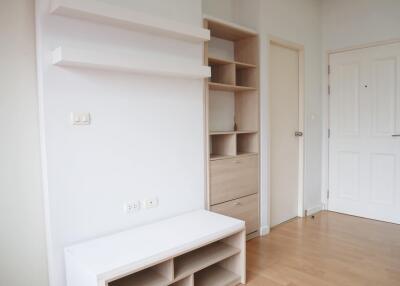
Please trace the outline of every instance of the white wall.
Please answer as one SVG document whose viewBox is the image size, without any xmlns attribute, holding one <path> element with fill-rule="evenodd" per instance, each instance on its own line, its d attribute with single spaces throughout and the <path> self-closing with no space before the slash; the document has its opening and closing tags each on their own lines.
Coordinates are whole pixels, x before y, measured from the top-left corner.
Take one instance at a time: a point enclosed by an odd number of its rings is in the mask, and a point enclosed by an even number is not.
<svg viewBox="0 0 400 286">
<path fill-rule="evenodd" d="M 49 260 L 51 286 L 64 286 L 63 248 L 71 244 L 187 211 L 204 207 L 203 81 L 68 68 L 52 66 L 50 52 L 60 45 L 87 49 L 105 50 L 122 55 L 137 52 L 151 53 L 160 58 L 175 58 L 178 65 L 180 60 L 190 61 L 200 65 L 202 61 L 203 44 L 195 44 L 84 21 L 48 14 L 49 0 L 38 0 L 37 20 L 39 53 L 40 91 L 42 122 L 44 176 L 48 218 Z M 176 0 L 118 1 L 102 0 L 200 27 L 202 23 L 200 0 Z M 132 215 L 124 214 L 123 202 L 159 197 L 159 207 L 149 210 L 142 210 Z M 92 125 L 80 127 L 72 126 L 69 120 L 71 111 L 89 111 L 92 116 Z"/>
<path fill-rule="evenodd" d="M 323 139 L 323 175 L 322 198 L 324 203 L 326 203 L 326 192 L 328 188 L 328 159 L 327 155 L 328 147 L 327 133 L 328 125 L 328 112 L 327 89 L 328 76 L 327 75 L 327 65 L 328 61 L 327 56 L 328 51 L 352 47 L 389 40 L 400 39 L 400 1 L 396 0 L 322 0 L 322 58 L 323 78 L 322 86 L 324 119 L 323 124 L 324 128 Z"/>
<path fill-rule="evenodd" d="M 233 19 L 234 15 L 234 8 L 232 4 L 232 0 L 203 0 L 202 3 L 202 9 L 204 14 L 213 15 L 225 20 L 230 21 Z"/>
<path fill-rule="evenodd" d="M 268 210 L 264 207 L 267 205 L 268 165 L 267 149 L 268 103 L 268 36 L 271 35 L 289 41 L 304 45 L 305 49 L 305 169 L 304 192 L 304 203 L 305 209 L 321 206 L 321 150 L 322 132 L 321 93 L 321 37 L 320 0 L 301 0 L 297 1 L 287 0 L 250 0 L 246 1 L 232 0 L 224 5 L 230 6 L 225 11 L 234 10 L 229 20 L 260 31 L 261 53 L 261 66 L 260 70 L 261 84 L 261 153 L 261 186 L 262 228 L 268 228 Z M 203 8 L 207 14 L 227 19 L 227 16 L 219 1 L 203 0 Z"/>
<path fill-rule="evenodd" d="M 0 34 L 2 39 L 0 47 L 0 188 L 0 285 L 24 286 L 28 285 L 37 286 L 47 286 L 47 268 L 44 223 L 43 202 L 40 175 L 39 135 L 37 101 L 35 63 L 34 1 L 28 0 L 2 0 L 0 10 Z"/>
</svg>

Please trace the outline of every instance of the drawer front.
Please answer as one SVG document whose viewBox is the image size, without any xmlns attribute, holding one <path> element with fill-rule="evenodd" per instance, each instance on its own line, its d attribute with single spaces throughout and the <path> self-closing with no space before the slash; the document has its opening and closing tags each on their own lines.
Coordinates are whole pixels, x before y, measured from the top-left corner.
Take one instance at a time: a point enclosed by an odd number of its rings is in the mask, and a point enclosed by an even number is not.
<svg viewBox="0 0 400 286">
<path fill-rule="evenodd" d="M 222 203 L 234 199 L 252 194 L 258 193 L 258 176 L 259 172 L 258 168 L 258 156 L 251 156 L 247 157 L 221 160 L 210 161 L 210 201 L 211 205 Z"/>
<path fill-rule="evenodd" d="M 246 230 L 247 234 L 257 231 L 259 227 L 259 214 L 258 207 L 259 209 L 258 199 L 258 195 L 256 194 L 242 198 L 224 203 L 216 205 L 211 207 L 211 211 L 242 220 L 246 222 Z"/>
</svg>

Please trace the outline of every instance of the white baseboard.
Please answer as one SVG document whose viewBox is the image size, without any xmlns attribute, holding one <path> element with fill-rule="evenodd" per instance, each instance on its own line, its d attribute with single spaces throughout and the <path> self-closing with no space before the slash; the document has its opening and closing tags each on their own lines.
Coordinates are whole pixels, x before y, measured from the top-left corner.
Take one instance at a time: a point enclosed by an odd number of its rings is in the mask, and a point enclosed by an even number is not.
<svg viewBox="0 0 400 286">
<path fill-rule="evenodd" d="M 261 226 L 260 229 L 260 236 L 264 236 L 268 234 L 269 234 L 270 230 L 269 226 Z"/>
<path fill-rule="evenodd" d="M 309 216 L 317 213 L 323 210 L 324 208 L 323 204 L 319 204 L 319 205 L 306 209 L 306 213 L 308 217 Z"/>
</svg>

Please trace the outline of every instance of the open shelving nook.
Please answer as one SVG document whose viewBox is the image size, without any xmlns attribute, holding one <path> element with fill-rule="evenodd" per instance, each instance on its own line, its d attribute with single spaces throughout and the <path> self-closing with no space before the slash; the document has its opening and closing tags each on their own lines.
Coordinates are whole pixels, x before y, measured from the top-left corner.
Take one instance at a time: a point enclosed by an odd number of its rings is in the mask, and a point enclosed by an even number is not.
<svg viewBox="0 0 400 286">
<path fill-rule="evenodd" d="M 258 210 L 259 170 L 259 85 L 259 37 L 256 31 L 212 17 L 206 16 L 204 20 L 204 28 L 209 29 L 211 34 L 211 39 L 205 46 L 204 61 L 211 69 L 211 77 L 205 83 L 205 118 L 207 160 L 207 204 L 209 209 L 218 209 L 220 213 L 240 218 L 232 214 L 249 213 L 247 223 L 251 224 L 247 234 L 253 237 L 258 233 L 258 226 L 259 218 Z M 247 195 L 254 195 L 258 201 L 251 200 L 251 205 L 235 206 L 227 202 L 238 199 L 239 192 L 234 192 L 236 172 L 244 174 L 242 181 L 246 182 L 243 186 L 243 192 Z M 216 203 L 215 197 L 224 198 Z"/>
<path fill-rule="evenodd" d="M 188 252 L 121 278 L 108 283 L 108 286 L 131 286 L 135 285 L 148 286 L 183 286 L 236 285 L 242 281 L 241 263 L 243 258 L 240 245 L 242 239 L 242 233 L 237 233 L 226 238 Z"/>
</svg>

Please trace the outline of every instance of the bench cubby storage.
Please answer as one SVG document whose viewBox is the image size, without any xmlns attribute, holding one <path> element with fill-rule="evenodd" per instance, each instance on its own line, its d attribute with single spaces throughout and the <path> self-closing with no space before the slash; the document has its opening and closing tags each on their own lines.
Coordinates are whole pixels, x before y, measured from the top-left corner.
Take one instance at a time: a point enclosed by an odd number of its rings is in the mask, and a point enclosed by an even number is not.
<svg viewBox="0 0 400 286">
<path fill-rule="evenodd" d="M 158 222 L 72 246 L 65 249 L 65 254 L 67 281 L 68 286 L 185 286 L 203 285 L 214 286 L 224 286 L 245 284 L 245 248 L 246 234 L 244 221 L 203 210 L 199 210 Z"/>
</svg>

